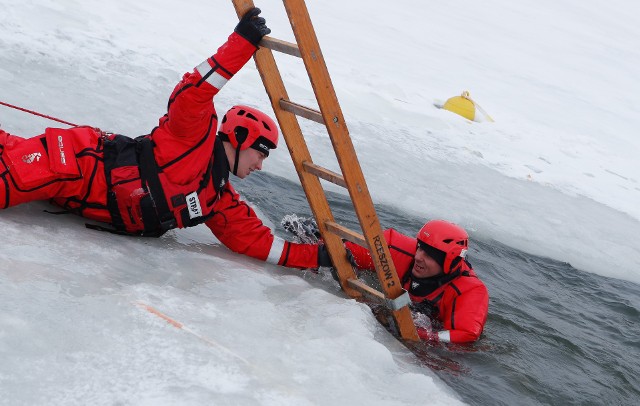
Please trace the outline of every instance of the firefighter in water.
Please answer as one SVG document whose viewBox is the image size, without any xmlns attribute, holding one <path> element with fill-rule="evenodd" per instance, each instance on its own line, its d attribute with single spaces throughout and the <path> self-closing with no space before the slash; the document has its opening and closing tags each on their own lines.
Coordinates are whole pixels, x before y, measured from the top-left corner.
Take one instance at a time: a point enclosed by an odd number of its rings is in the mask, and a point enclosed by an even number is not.
<svg viewBox="0 0 640 406">
<path fill-rule="evenodd" d="M 392 229 L 385 230 L 384 234 L 397 272 L 404 289 L 408 291 L 412 302 L 411 306 L 413 311 L 425 314 L 432 320 L 432 327 L 417 326 L 418 334 L 423 340 L 435 342 L 469 343 L 478 339 L 482 333 L 488 311 L 488 291 L 485 285 L 476 275 L 471 265 L 465 258 L 468 247 L 468 234 L 464 229 L 452 223 L 441 220 L 434 220 L 426 223 L 414 238 L 402 234 Z M 359 269 L 374 270 L 374 266 L 368 249 L 347 241 L 345 246 L 350 254 L 350 262 Z M 331 262 L 324 246 L 320 246 L 319 266 L 331 266 Z"/>
<path fill-rule="evenodd" d="M 317 246 L 290 243 L 274 236 L 250 207 L 243 202 L 229 182 L 229 171 L 241 179 L 256 170 L 261 170 L 263 161 L 278 144 L 278 132 L 275 122 L 262 112 L 248 106 L 234 106 L 224 115 L 217 135 L 218 119 L 212 99 L 230 78 L 243 67 L 254 54 L 262 37 L 271 33 L 259 9 L 253 8 L 243 16 L 234 31 L 216 53 L 185 75 L 172 92 L 168 102 L 168 110 L 150 134 L 134 139 L 85 126 L 68 129 L 47 128 L 42 135 L 27 139 L 0 131 L 0 209 L 31 201 L 49 199 L 69 212 L 110 225 L 106 227 L 95 225 L 90 227 L 127 235 L 158 236 L 171 229 L 206 224 L 218 239 L 231 250 L 279 265 L 302 268 L 316 265 L 317 259 Z"/>
</svg>

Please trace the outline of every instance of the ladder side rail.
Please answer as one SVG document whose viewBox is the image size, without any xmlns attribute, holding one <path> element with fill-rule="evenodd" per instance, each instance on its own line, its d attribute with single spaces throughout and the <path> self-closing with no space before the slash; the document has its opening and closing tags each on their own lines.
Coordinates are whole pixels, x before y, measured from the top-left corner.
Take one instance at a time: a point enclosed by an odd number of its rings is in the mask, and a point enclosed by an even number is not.
<svg viewBox="0 0 640 406">
<path fill-rule="evenodd" d="M 380 225 L 360 166 L 334 89 L 304 0 L 283 0 L 299 48 L 328 131 L 355 209 L 368 244 L 379 280 L 387 297 L 395 300 L 405 292 L 401 285 Z M 405 307 L 393 312 L 401 337 L 414 340 L 419 340 L 409 308 Z"/>
<path fill-rule="evenodd" d="M 373 218 L 360 218 L 361 212 L 364 207 L 358 203 L 362 201 L 371 202 L 370 206 L 373 207 L 372 200 L 368 192 L 364 178 L 352 143 L 325 63 L 304 0 L 283 0 L 312 85 L 333 146 L 346 184 L 361 224 L 365 228 L 371 229 L 370 225 L 377 222 L 377 217 L 373 212 Z M 368 241 L 372 240 L 365 232 Z M 370 250 L 375 247 L 369 245 Z M 381 230 L 377 233 L 381 235 Z"/>
<path fill-rule="evenodd" d="M 319 178 L 304 169 L 303 162 L 312 162 L 311 157 L 296 116 L 292 113 L 285 110 L 280 106 L 280 100 L 288 100 L 288 96 L 271 49 L 261 47 L 253 57 L 268 95 L 301 183 L 317 222 L 320 231 L 339 277 L 341 286 L 345 293 L 351 297 L 361 297 L 360 293 L 349 286 L 346 281 L 357 277 L 346 256 L 346 251 L 342 240 L 338 235 L 328 232 L 325 223 L 335 221 Z M 232 0 L 239 18 L 249 9 L 254 7 L 252 0 Z"/>
</svg>

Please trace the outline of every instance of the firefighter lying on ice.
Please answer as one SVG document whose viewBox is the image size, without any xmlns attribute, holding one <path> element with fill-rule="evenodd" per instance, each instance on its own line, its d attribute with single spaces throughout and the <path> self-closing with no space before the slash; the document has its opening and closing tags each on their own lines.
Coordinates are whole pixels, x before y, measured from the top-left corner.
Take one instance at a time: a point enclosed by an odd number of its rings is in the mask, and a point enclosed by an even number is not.
<svg viewBox="0 0 640 406">
<path fill-rule="evenodd" d="M 204 223 L 224 245 L 236 252 L 284 266 L 303 268 L 317 266 L 317 246 L 291 243 L 274 236 L 250 207 L 241 200 L 229 181 L 229 172 L 242 179 L 255 170 L 261 170 L 263 162 L 278 144 L 278 130 L 274 121 L 262 112 L 248 106 L 234 106 L 224 115 L 217 133 L 218 119 L 212 98 L 253 56 L 262 37 L 271 32 L 256 7 L 245 14 L 227 40 L 214 55 L 183 76 L 169 97 L 167 114 L 160 118 L 158 126 L 147 135 L 135 139 L 108 133 L 86 126 L 67 129 L 47 128 L 42 135 L 26 139 L 0 130 L 0 209 L 31 201 L 49 199 L 69 212 L 110 225 L 91 227 L 127 235 L 158 236 L 171 229 L 189 227 Z"/>
</svg>

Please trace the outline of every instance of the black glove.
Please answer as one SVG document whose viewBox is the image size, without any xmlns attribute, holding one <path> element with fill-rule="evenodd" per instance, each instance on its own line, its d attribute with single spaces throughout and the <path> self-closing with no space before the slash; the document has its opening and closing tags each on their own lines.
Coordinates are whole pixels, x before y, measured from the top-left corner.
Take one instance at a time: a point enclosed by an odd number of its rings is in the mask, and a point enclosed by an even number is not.
<svg viewBox="0 0 640 406">
<path fill-rule="evenodd" d="M 324 244 L 320 244 L 319 246 L 318 244 L 318 266 L 321 267 L 333 267 L 333 265 L 329 255 L 328 250 Z"/>
<path fill-rule="evenodd" d="M 257 47 L 263 36 L 272 32 L 266 25 L 266 20 L 262 17 L 257 17 L 261 12 L 260 8 L 254 7 L 245 13 L 237 25 L 234 31 Z"/>
<path fill-rule="evenodd" d="M 323 243 L 318 246 L 318 267 L 333 267 L 333 265 L 326 247 Z M 352 266 L 357 267 L 357 264 L 353 255 L 351 251 L 345 246 L 346 253 L 346 257 Z"/>
</svg>

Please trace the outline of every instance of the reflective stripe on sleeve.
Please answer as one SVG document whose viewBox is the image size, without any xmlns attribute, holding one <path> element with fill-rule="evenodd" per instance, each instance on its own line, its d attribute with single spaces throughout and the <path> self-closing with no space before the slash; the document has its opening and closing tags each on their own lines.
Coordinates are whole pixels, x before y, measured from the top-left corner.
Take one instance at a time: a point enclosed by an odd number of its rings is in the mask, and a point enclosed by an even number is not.
<svg viewBox="0 0 640 406">
<path fill-rule="evenodd" d="M 277 265 L 279 261 L 283 251 L 285 244 L 285 240 L 275 236 L 268 256 L 266 262 Z"/>
<path fill-rule="evenodd" d="M 216 88 L 220 90 L 228 81 L 228 79 L 219 74 L 217 71 L 213 70 L 208 61 L 209 60 L 205 60 L 205 61 L 196 67 L 196 69 L 205 80 L 210 84 Z"/>
<path fill-rule="evenodd" d="M 440 342 L 444 342 L 447 343 L 451 342 L 450 333 L 450 331 L 448 330 L 442 330 L 444 331 L 439 331 L 437 334 Z"/>
</svg>

